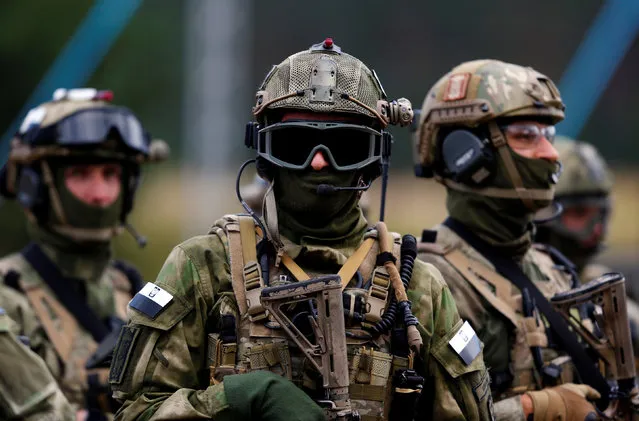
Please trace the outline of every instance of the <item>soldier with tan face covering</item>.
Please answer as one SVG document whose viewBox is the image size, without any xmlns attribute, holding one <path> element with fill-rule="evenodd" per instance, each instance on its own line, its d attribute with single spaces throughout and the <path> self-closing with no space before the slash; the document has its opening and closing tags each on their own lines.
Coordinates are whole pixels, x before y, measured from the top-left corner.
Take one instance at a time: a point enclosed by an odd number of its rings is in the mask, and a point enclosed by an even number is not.
<svg viewBox="0 0 639 421">
<path fill-rule="evenodd" d="M 126 317 L 126 305 L 141 285 L 140 275 L 129 265 L 112 259 L 111 240 L 126 227 L 140 176 L 140 164 L 167 154 L 165 145 L 153 143 L 135 115 L 127 109 L 110 104 L 111 92 L 91 89 L 76 90 L 57 90 L 52 101 L 40 105 L 29 112 L 11 145 L 9 160 L 0 173 L 0 193 L 7 198 L 17 200 L 24 209 L 32 242 L 19 252 L 0 259 L 0 269 L 5 283 L 19 293 L 24 303 L 12 303 L 13 309 L 5 308 L 18 323 L 21 335 L 27 336 L 35 350 L 45 361 L 64 394 L 82 418 L 87 414 L 111 413 L 107 380 L 108 362 L 90 360 L 94 353 L 101 358 L 105 356 L 104 348 L 114 345 L 117 334 Z M 31 316 L 27 317 L 18 309 L 25 305 L 32 308 Z M 87 361 L 103 367 L 86 368 Z"/>
<path fill-rule="evenodd" d="M 569 273 L 562 270 L 552 256 L 532 246 L 535 215 L 550 210 L 559 170 L 558 153 L 554 146 L 555 124 L 564 119 L 564 107 L 557 89 L 549 78 L 531 68 L 492 60 L 478 60 L 460 64 L 440 79 L 429 91 L 423 104 L 415 138 L 418 176 L 433 177 L 446 187 L 449 218 L 432 230 L 424 230 L 419 257 L 437 267 L 443 274 L 454 296 L 462 317 L 468 319 L 484 343 L 484 357 L 492 378 L 491 384 L 497 420 L 583 420 L 597 417 L 592 401 L 600 398 L 600 393 L 588 386 L 573 384 L 577 379 L 575 368 L 562 345 L 564 338 L 545 328 L 539 302 L 576 286 Z"/>
</svg>

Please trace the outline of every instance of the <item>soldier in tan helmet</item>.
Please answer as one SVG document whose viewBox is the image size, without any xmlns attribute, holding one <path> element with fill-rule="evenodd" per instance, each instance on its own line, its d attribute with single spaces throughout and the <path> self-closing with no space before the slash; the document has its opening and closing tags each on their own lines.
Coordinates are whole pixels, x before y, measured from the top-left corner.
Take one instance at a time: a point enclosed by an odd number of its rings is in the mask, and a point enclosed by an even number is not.
<svg viewBox="0 0 639 421">
<path fill-rule="evenodd" d="M 141 287 L 141 277 L 133 267 L 121 261 L 113 261 L 111 241 L 126 226 L 140 178 L 140 164 L 164 157 L 167 152 L 166 145 L 151 140 L 136 116 L 128 109 L 111 104 L 112 92 L 92 89 L 56 90 L 52 101 L 41 104 L 30 111 L 12 142 L 8 161 L 0 173 L 0 192 L 5 198 L 16 200 L 24 209 L 32 242 L 23 249 L 0 259 L 0 272 L 4 277 L 4 283 L 17 291 L 33 311 L 16 321 L 22 335 L 26 335 L 45 362 L 68 400 L 81 417 L 115 412 L 112 406 L 106 378 L 108 373 L 108 348 L 114 345 L 120 328 L 126 318 L 126 304 Z"/>
<path fill-rule="evenodd" d="M 559 136 L 556 145 L 563 167 L 562 174 L 556 187 L 555 201 L 562 205 L 563 210 L 560 216 L 538 226 L 535 241 L 548 244 L 558 249 L 575 264 L 581 280 L 585 283 L 611 270 L 593 261 L 604 245 L 611 212 L 611 200 L 610 196 L 613 184 L 613 176 L 605 161 L 593 145 Z"/>
<path fill-rule="evenodd" d="M 613 175 L 602 156 L 592 144 L 558 136 L 556 145 L 563 168 L 562 174 L 556 187 L 555 200 L 563 207 L 560 216 L 538 226 L 535 238 L 536 242 L 547 244 L 559 250 L 573 263 L 582 283 L 587 283 L 607 273 L 613 272 L 613 269 L 595 261 L 599 253 L 603 249 L 607 234 L 607 230 L 612 210 L 611 195 L 613 184 Z M 628 314 L 632 329 L 635 360 L 639 354 L 639 305 L 633 300 L 627 299 Z"/>
<path fill-rule="evenodd" d="M 587 385 L 577 385 L 575 369 L 563 346 L 561 335 L 550 335 L 544 325 L 540 302 L 576 286 L 569 272 L 562 270 L 556 257 L 534 247 L 532 241 L 535 215 L 550 210 L 559 171 L 558 154 L 554 146 L 555 124 L 564 119 L 564 107 L 557 89 L 549 78 L 529 67 L 524 67 L 495 60 L 477 60 L 460 64 L 445 75 L 430 89 L 424 101 L 414 139 L 417 159 L 416 174 L 422 177 L 433 177 L 446 187 L 449 218 L 432 230 L 424 230 L 419 257 L 437 267 L 444 275 L 463 318 L 468 319 L 484 344 L 484 357 L 491 374 L 491 384 L 497 420 L 582 420 L 586 417 L 597 417 L 592 401 L 601 398 L 600 393 Z"/>
<path fill-rule="evenodd" d="M 112 363 L 110 380 L 116 397 L 125 402 L 115 418 L 122 420 L 212 419 L 217 420 L 405 420 L 420 419 L 455 420 L 490 420 L 492 415 L 488 375 L 482 359 L 480 342 L 458 316 L 452 297 L 438 270 L 415 259 L 416 242 L 413 236 L 401 238 L 380 223 L 370 230 L 359 206 L 360 193 L 385 171 L 391 145 L 388 124 L 409 125 L 413 113 L 408 100 L 389 101 L 372 69 L 327 39 L 287 58 L 271 69 L 259 89 L 253 113 L 256 121 L 248 124 L 246 145 L 257 150 L 257 171 L 269 184 L 264 200 L 264 216 L 228 215 L 217 221 L 207 235 L 194 237 L 177 246 L 167 259 L 154 284 L 149 284 L 130 302 L 130 321 L 123 331 Z"/>
</svg>

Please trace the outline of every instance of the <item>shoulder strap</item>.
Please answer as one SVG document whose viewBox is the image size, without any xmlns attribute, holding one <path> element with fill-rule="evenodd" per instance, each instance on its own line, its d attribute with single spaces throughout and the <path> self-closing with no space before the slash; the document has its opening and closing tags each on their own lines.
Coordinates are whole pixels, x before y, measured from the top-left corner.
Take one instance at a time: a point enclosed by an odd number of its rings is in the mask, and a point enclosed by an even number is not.
<svg viewBox="0 0 639 421">
<path fill-rule="evenodd" d="M 568 325 L 565 319 L 557 313 L 546 298 L 513 260 L 503 256 L 491 246 L 478 237 L 459 222 L 449 217 L 443 223 L 477 250 L 493 264 L 499 273 L 516 285 L 519 289 L 528 291 L 538 308 L 545 317 L 554 333 L 554 337 L 564 351 L 570 355 L 583 382 L 591 386 L 600 392 L 602 397 L 600 403 L 603 408 L 607 407 L 610 393 L 610 387 L 606 380 L 596 367 L 593 361 Z"/>
<path fill-rule="evenodd" d="M 68 287 L 69 280 L 64 277 L 55 264 L 53 264 L 36 243 L 30 243 L 20 252 L 23 256 L 51 289 L 62 304 L 87 331 L 89 331 L 96 342 L 100 342 L 109 334 L 109 330 L 106 325 L 102 322 L 77 292 Z"/>
<path fill-rule="evenodd" d="M 252 322 L 266 318 L 266 312 L 261 303 L 259 295 L 261 288 L 265 287 L 260 265 L 257 261 L 256 234 L 255 222 L 251 216 L 245 215 L 238 215 L 228 219 L 224 225 L 224 229 L 228 237 L 232 287 L 237 301 L 241 317 L 247 315 Z"/>
<path fill-rule="evenodd" d="M 515 328 L 519 328 L 519 321 L 517 316 L 511 305 L 501 298 L 499 293 L 493 293 L 484 285 L 479 277 L 480 276 L 490 282 L 492 278 L 500 278 L 505 281 L 499 274 L 487 268 L 480 263 L 469 259 L 458 249 L 453 249 L 443 256 L 466 280 L 468 280 L 478 293 L 483 297 L 496 309 L 512 323 Z M 495 290 L 499 290 L 497 285 Z"/>
</svg>

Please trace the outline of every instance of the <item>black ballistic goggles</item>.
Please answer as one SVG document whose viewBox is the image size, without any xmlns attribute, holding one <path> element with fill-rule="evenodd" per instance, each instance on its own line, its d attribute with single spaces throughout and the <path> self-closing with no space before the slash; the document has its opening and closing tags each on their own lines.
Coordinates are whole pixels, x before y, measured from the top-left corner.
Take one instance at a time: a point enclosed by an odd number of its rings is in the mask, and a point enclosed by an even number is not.
<svg viewBox="0 0 639 421">
<path fill-rule="evenodd" d="M 135 151 L 145 154 L 149 153 L 150 136 L 144 129 L 141 123 L 133 113 L 124 107 L 112 107 L 108 108 L 101 108 L 81 110 L 47 127 L 30 129 L 24 136 L 25 141 L 33 145 L 42 145 L 51 143 L 54 139 L 54 143 L 63 146 L 85 146 L 97 144 L 104 142 L 112 129 L 117 130 L 125 145 Z"/>
<path fill-rule="evenodd" d="M 257 151 L 259 156 L 278 166 L 298 170 L 307 168 L 318 151 L 322 151 L 325 158 L 336 170 L 347 171 L 362 168 L 382 159 L 383 154 L 390 155 L 390 141 L 386 142 L 382 133 L 367 126 L 329 122 L 285 122 L 271 125 L 258 131 Z"/>
</svg>

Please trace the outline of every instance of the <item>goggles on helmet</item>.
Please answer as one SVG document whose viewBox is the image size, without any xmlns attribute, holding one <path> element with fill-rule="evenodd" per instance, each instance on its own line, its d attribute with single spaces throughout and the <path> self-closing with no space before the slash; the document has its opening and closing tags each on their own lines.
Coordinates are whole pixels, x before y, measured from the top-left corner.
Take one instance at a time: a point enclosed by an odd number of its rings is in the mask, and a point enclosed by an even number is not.
<svg viewBox="0 0 639 421">
<path fill-rule="evenodd" d="M 150 138 L 137 118 L 131 111 L 122 107 L 110 107 L 81 110 L 49 126 L 42 128 L 35 127 L 27 131 L 24 136 L 24 140 L 32 145 L 47 144 L 54 140 L 54 143 L 63 146 L 82 146 L 98 144 L 104 142 L 112 129 L 117 130 L 125 145 L 137 152 L 145 154 L 149 153 Z"/>
<path fill-rule="evenodd" d="M 258 155 L 278 166 L 298 170 L 307 168 L 318 151 L 322 151 L 325 158 L 336 170 L 347 171 L 362 168 L 370 164 L 381 160 L 384 153 L 388 154 L 389 145 L 385 145 L 383 133 L 366 126 L 351 124 L 328 122 L 285 122 L 271 125 L 258 131 Z"/>
<path fill-rule="evenodd" d="M 549 126 L 541 127 L 532 123 L 515 123 L 500 127 L 507 136 L 509 145 L 518 149 L 533 149 L 537 147 L 543 138 L 552 144 L 554 143 L 556 132 L 555 126 Z"/>
</svg>

